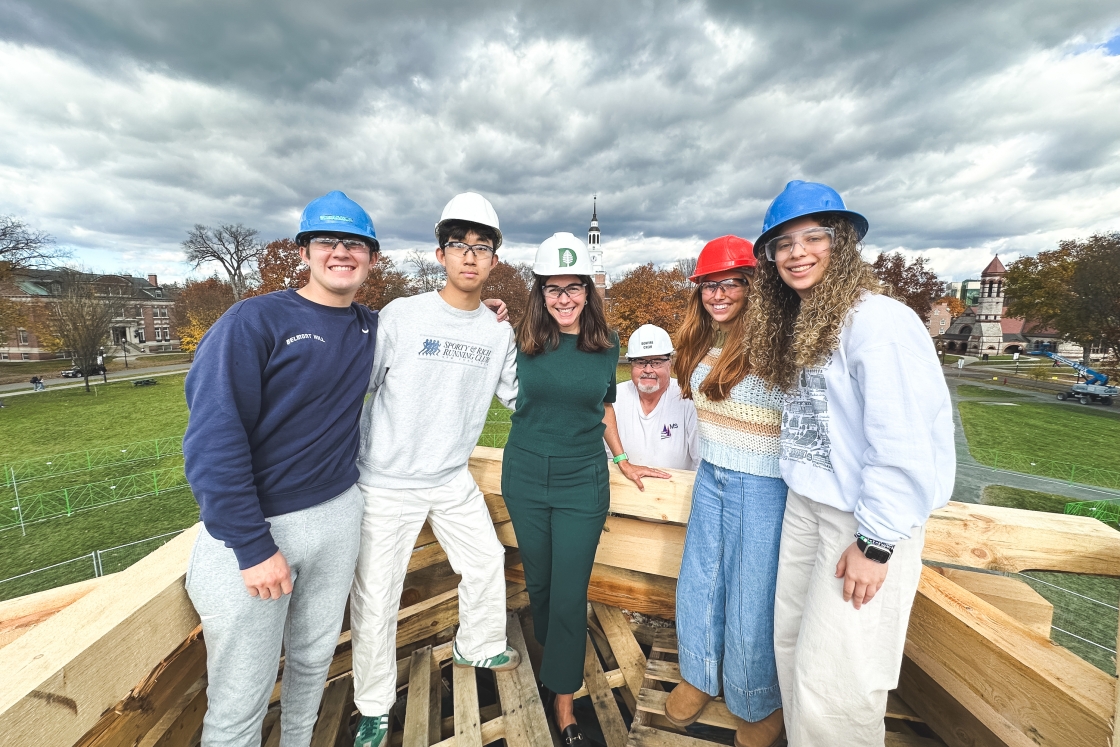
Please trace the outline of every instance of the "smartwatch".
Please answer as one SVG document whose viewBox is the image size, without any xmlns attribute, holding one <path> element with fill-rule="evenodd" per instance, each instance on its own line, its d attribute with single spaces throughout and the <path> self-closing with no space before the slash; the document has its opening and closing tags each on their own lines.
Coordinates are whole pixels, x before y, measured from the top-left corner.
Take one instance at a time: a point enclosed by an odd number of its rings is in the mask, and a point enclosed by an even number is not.
<svg viewBox="0 0 1120 747">
<path fill-rule="evenodd" d="M 895 545 L 892 545 L 874 540 L 857 533 L 856 538 L 857 549 L 868 559 L 876 563 L 885 564 L 891 559 Z"/>
</svg>

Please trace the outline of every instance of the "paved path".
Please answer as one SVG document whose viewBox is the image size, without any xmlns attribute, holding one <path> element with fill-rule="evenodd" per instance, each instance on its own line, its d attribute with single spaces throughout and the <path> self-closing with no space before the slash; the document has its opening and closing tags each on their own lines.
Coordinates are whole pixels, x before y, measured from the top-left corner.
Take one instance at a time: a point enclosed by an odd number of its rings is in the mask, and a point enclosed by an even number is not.
<svg viewBox="0 0 1120 747">
<path fill-rule="evenodd" d="M 1076 500 L 1086 501 L 1108 499 L 1120 499 L 1120 491 L 1103 488 L 992 468 L 979 463 L 970 455 L 962 424 L 958 404 L 957 386 L 962 383 L 975 384 L 967 379 L 956 379 L 947 367 L 946 375 L 953 406 L 957 463 L 956 479 L 952 499 L 977 504 L 986 485 L 1001 485 L 1060 495 Z M 1013 392 L 1017 395 L 1011 402 L 1034 401 L 1058 404 L 1053 395 L 1008 387 L 991 386 L 992 390 Z M 1070 406 L 1086 407 L 1071 401 Z"/>
<path fill-rule="evenodd" d="M 110 382 L 146 378 L 184 372 L 190 369 L 191 363 L 179 363 L 166 365 L 131 369 L 109 373 L 107 377 Z M 85 386 L 84 379 L 68 379 L 59 377 L 44 380 L 48 391 L 57 389 L 81 387 Z M 0 393 L 8 397 L 35 393 L 28 382 L 0 385 Z M 103 383 L 100 376 L 90 378 L 91 385 Z"/>
</svg>

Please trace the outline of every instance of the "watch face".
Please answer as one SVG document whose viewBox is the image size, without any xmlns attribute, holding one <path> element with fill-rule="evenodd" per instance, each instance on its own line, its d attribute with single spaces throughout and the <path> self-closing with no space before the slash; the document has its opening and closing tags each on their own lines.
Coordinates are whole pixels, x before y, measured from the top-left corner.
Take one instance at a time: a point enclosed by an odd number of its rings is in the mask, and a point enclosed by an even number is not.
<svg viewBox="0 0 1120 747">
<path fill-rule="evenodd" d="M 875 562 L 885 564 L 891 559 L 891 553 L 883 549 L 873 545 L 868 545 L 865 551 L 865 557 Z"/>
</svg>

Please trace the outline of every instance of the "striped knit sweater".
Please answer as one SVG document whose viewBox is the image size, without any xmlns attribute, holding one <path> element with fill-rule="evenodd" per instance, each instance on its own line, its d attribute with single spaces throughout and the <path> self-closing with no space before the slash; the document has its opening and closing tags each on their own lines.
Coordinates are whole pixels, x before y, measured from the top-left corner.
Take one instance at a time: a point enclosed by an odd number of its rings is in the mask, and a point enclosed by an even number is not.
<svg viewBox="0 0 1120 747">
<path fill-rule="evenodd" d="M 701 457 L 715 466 L 764 477 L 781 477 L 779 462 L 779 441 L 782 411 L 785 395 L 779 390 L 771 388 L 757 376 L 749 375 L 733 387 L 729 397 L 719 402 L 714 402 L 700 392 L 700 386 L 717 361 L 722 349 L 714 346 L 697 366 L 690 377 L 693 399 L 697 410 Z"/>
</svg>

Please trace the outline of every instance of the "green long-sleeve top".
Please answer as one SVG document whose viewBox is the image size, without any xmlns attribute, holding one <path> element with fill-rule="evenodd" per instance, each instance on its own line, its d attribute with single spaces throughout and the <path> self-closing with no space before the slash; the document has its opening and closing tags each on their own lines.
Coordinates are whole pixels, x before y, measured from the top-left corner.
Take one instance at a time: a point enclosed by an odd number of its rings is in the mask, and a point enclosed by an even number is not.
<svg viewBox="0 0 1120 747">
<path fill-rule="evenodd" d="M 619 345 L 616 337 L 611 348 L 595 353 L 580 351 L 576 346 L 577 334 L 561 334 L 558 349 L 530 356 L 518 350 L 517 357 L 518 393 L 515 412 L 511 416 L 510 443 L 533 453 L 545 456 L 587 456 L 602 453 L 604 403 L 614 404 L 616 393 L 616 370 L 619 357 Z"/>
</svg>

